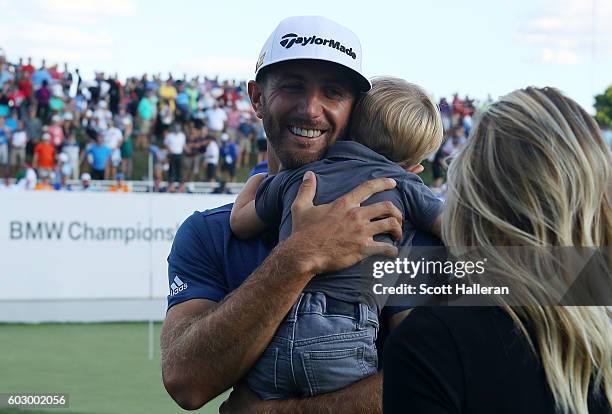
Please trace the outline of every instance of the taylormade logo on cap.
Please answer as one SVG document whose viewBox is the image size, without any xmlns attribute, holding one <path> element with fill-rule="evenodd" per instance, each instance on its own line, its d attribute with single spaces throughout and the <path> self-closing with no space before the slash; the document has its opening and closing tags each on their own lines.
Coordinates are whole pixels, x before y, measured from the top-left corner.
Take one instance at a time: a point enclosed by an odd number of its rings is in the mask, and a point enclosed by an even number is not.
<svg viewBox="0 0 612 414">
<path fill-rule="evenodd" d="M 329 19 L 319 16 L 294 16 L 282 20 L 266 41 L 260 53 L 255 66 L 255 72 L 256 79 L 265 68 L 284 62 L 295 60 L 313 60 L 330 62 L 340 66 L 336 68 L 330 67 L 330 71 L 339 70 L 338 75 L 344 69 L 353 77 L 359 90 L 365 92 L 371 88 L 371 84 L 361 71 L 362 52 L 359 38 L 349 29 Z"/>
<path fill-rule="evenodd" d="M 303 36 L 299 36 L 293 32 L 283 35 L 280 44 L 287 49 L 291 48 L 295 44 L 303 46 L 312 45 L 318 45 L 327 46 L 333 49 L 339 50 L 341 53 L 345 53 L 354 59 L 358 57 L 351 47 L 348 48 L 332 38 L 328 39 L 324 39 L 315 35 L 309 37 Z"/>
</svg>

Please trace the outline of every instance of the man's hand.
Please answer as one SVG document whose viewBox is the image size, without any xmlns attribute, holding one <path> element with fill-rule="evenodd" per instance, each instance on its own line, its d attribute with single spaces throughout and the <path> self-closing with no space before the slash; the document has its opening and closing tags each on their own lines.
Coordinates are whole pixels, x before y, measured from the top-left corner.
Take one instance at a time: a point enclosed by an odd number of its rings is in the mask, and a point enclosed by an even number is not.
<svg viewBox="0 0 612 414">
<path fill-rule="evenodd" d="M 397 248 L 387 243 L 374 241 L 373 237 L 378 234 L 390 234 L 397 240 L 402 236 L 402 213 L 390 202 L 383 202 L 361 207 L 362 203 L 375 193 L 392 189 L 396 186 L 395 180 L 384 178 L 371 180 L 360 185 L 347 194 L 331 203 L 318 206 L 312 205 L 316 190 L 316 176 L 310 171 L 304 175 L 304 180 L 292 207 L 293 234 L 287 241 L 291 240 L 297 257 L 306 262 L 307 268 L 316 274 L 340 270 L 352 266 L 367 257 L 380 254 L 393 257 L 397 255 Z"/>
<path fill-rule="evenodd" d="M 254 392 L 250 390 L 246 384 L 241 382 L 235 386 L 228 399 L 222 403 L 219 409 L 219 414 L 254 414 L 263 412 L 263 403 Z"/>
</svg>

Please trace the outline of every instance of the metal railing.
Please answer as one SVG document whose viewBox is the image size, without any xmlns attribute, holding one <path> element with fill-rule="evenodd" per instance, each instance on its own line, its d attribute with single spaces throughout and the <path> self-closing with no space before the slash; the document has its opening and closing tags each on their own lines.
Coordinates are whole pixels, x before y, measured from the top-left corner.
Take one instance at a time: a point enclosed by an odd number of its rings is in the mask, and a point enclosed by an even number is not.
<svg viewBox="0 0 612 414">
<path fill-rule="evenodd" d="M 197 182 L 187 182 L 183 184 L 187 193 L 202 194 L 208 194 L 218 192 L 222 185 L 221 183 Z M 130 192 L 141 193 L 148 192 L 152 192 L 155 183 L 151 180 L 144 180 L 142 181 L 124 181 Z M 116 185 L 116 180 L 92 180 L 90 184 L 100 191 L 108 191 L 112 185 Z M 233 194 L 237 194 L 241 191 L 245 184 L 243 183 L 225 183 L 225 189 L 227 193 Z M 81 180 L 68 180 L 67 182 L 73 190 L 78 190 L 82 188 Z M 168 183 L 164 181 L 165 182 L 161 182 L 161 187 L 168 188 Z"/>
</svg>

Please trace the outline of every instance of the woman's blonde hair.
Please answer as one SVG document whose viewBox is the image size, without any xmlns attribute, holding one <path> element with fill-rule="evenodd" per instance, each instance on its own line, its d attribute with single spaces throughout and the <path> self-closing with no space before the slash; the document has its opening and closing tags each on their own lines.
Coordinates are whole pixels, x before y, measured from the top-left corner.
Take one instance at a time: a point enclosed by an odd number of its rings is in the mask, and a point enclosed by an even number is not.
<svg viewBox="0 0 612 414">
<path fill-rule="evenodd" d="M 388 77 L 378 77 L 372 79 L 372 89 L 358 101 L 352 115 L 353 120 L 350 131 L 350 137 L 405 168 L 412 167 L 418 164 L 429 155 L 437 150 L 442 143 L 443 135 L 443 127 L 440 114 L 436 105 L 428 95 L 421 87 L 398 78 Z"/>
<path fill-rule="evenodd" d="M 507 95 L 484 112 L 468 140 L 468 144 L 450 166 L 448 182 L 449 189 L 443 216 L 443 237 L 447 246 L 477 246 L 500 265 L 496 268 L 517 286 L 522 286 L 526 295 L 541 288 L 541 274 L 536 274 L 533 264 L 512 261 L 498 246 L 524 246 L 538 248 L 561 246 L 589 247 L 596 246 L 610 246 L 612 239 L 611 173 L 612 157 L 595 122 L 579 105 L 553 88 L 526 88 Z M 612 314 L 609 307 L 583 306 L 570 307 L 533 305 L 514 308 L 500 298 L 500 302 L 541 358 L 547 381 L 559 409 L 565 413 L 588 414 L 587 400 L 590 388 L 603 393 L 608 402 L 612 402 Z"/>
</svg>

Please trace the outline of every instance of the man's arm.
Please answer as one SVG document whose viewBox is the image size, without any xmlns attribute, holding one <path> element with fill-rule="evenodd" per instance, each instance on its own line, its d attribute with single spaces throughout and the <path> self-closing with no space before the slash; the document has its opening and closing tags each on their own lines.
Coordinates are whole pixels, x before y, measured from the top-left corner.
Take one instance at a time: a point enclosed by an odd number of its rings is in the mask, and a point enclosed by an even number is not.
<svg viewBox="0 0 612 414">
<path fill-rule="evenodd" d="M 331 393 L 323 394 L 312 397 L 298 399 L 276 400 L 262 401 L 250 390 L 246 384 L 242 383 L 235 387 L 227 401 L 222 404 L 219 409 L 220 414 L 320 414 L 353 413 L 357 414 L 366 413 L 382 413 L 382 371 L 374 375 L 361 380 L 343 389 Z"/>
<path fill-rule="evenodd" d="M 185 409 L 196 409 L 238 382 L 252 366 L 269 342 L 277 328 L 305 286 L 315 274 L 346 268 L 369 255 L 382 254 L 392 256 L 397 254 L 396 248 L 386 243 L 373 241 L 373 236 L 380 233 L 389 233 L 401 238 L 401 213 L 390 203 L 380 203 L 364 207 L 359 205 L 372 194 L 395 187 L 394 180 L 378 179 L 362 184 L 350 193 L 330 204 L 313 206 L 312 202 L 316 189 L 314 174 L 309 173 L 294 203 L 294 232 L 291 237 L 279 244 L 262 264 L 240 287 L 218 304 L 208 301 L 189 301 L 173 306 L 168 312 L 162 331 L 162 370 L 164 385 L 171 396 Z"/>
</svg>

